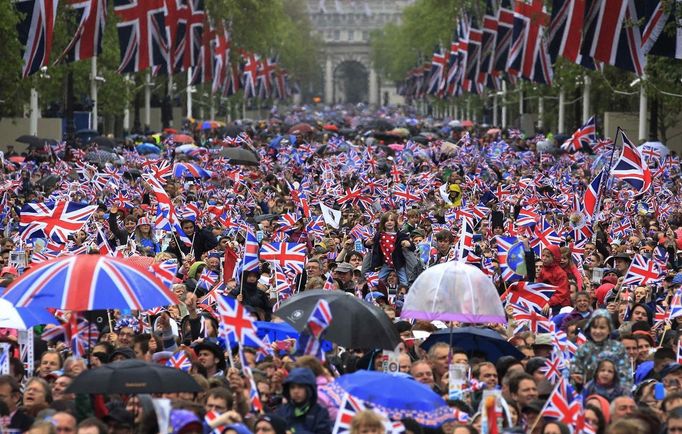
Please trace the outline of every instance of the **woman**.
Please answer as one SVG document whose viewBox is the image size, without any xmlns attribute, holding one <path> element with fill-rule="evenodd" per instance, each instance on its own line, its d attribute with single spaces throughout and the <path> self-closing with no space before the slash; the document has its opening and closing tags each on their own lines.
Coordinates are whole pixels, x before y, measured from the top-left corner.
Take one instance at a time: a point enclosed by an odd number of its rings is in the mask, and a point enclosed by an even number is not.
<svg viewBox="0 0 682 434">
<path fill-rule="evenodd" d="M 259 278 L 258 272 L 254 271 L 245 271 L 242 276 L 241 285 L 235 288 L 230 294 L 238 300 L 242 304 L 250 307 L 257 312 L 261 313 L 264 321 L 270 321 L 272 312 L 272 308 L 270 304 L 269 299 L 265 291 L 266 288 L 261 289 L 258 282 Z"/>
<path fill-rule="evenodd" d="M 542 266 L 538 275 L 536 281 L 540 283 L 546 283 L 557 287 L 553 296 L 549 299 L 548 303 L 543 309 L 547 313 L 552 307 L 552 313 L 556 315 L 562 307 L 571 306 L 571 301 L 567 274 L 561 267 L 561 252 L 559 246 L 550 245 L 542 251 L 541 258 Z"/>
<path fill-rule="evenodd" d="M 542 434 L 570 434 L 571 431 L 569 429 L 566 425 L 560 422 L 556 421 L 550 421 L 546 423 L 543 428 Z"/>
<path fill-rule="evenodd" d="M 137 244 L 138 250 L 147 256 L 154 256 L 160 252 L 160 245 L 156 240 L 152 231 L 152 226 L 150 220 L 144 216 L 138 219 L 134 234 L 134 238 Z"/>
<path fill-rule="evenodd" d="M 573 261 L 570 247 L 561 247 L 560 250 L 561 254 L 561 258 L 560 263 L 561 267 L 566 273 L 568 277 L 573 278 L 577 287 L 577 291 L 580 292 L 583 290 L 583 283 L 582 274 Z"/>
<path fill-rule="evenodd" d="M 395 270 L 397 274 L 401 284 L 408 284 L 408 278 L 406 268 L 406 259 L 402 252 L 403 248 L 414 250 L 408 234 L 398 230 L 398 221 L 397 214 L 393 212 L 387 212 L 382 215 L 375 235 L 373 240 L 368 240 L 367 245 L 372 246 L 371 267 L 372 270 L 379 270 L 379 278 L 385 280 L 391 270 Z"/>
</svg>

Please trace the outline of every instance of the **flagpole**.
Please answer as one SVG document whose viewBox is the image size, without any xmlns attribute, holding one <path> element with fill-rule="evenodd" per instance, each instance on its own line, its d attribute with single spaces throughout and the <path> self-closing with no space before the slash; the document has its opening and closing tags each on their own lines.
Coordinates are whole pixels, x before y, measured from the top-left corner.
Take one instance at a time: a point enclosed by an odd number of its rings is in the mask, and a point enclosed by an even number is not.
<svg viewBox="0 0 682 434">
<path fill-rule="evenodd" d="M 91 114 L 91 121 L 90 125 L 91 129 L 96 130 L 98 129 L 98 123 L 97 82 L 97 56 L 93 56 L 91 59 L 90 84 L 90 96 L 92 105 Z"/>
</svg>

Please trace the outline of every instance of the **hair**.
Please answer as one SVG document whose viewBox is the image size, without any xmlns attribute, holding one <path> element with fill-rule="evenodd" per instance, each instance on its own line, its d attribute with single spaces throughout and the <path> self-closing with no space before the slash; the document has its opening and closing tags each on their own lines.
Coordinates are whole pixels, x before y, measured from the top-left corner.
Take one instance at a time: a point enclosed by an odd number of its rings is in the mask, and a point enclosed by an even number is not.
<svg viewBox="0 0 682 434">
<path fill-rule="evenodd" d="M 443 348 L 447 349 L 448 353 L 450 351 L 450 347 L 448 343 L 442 342 L 437 342 L 429 348 L 428 353 L 428 358 L 429 360 L 434 359 L 433 358 L 435 354 L 438 349 Z"/>
<path fill-rule="evenodd" d="M 39 377 L 31 377 L 26 384 L 27 388 L 29 384 L 33 383 L 37 383 L 41 385 L 43 387 L 45 395 L 45 399 L 48 404 L 52 403 L 53 400 L 51 388 L 47 381 Z"/>
<path fill-rule="evenodd" d="M 645 434 L 639 424 L 631 419 L 625 418 L 616 421 L 609 425 L 606 429 L 606 434 Z"/>
<path fill-rule="evenodd" d="M 39 432 L 41 434 L 56 434 L 56 427 L 50 422 L 46 420 L 36 420 L 30 427 L 26 432 L 29 433 L 36 432 L 36 434 Z M 101 434 L 107 434 L 106 433 L 99 433 Z"/>
<path fill-rule="evenodd" d="M 585 410 L 590 410 L 594 412 L 597 417 L 599 426 L 595 427 L 592 427 L 596 430 L 596 434 L 602 434 L 604 430 L 606 425 L 606 421 L 603 413 L 601 409 L 593 405 L 587 405 L 586 407 L 585 405 Z"/>
<path fill-rule="evenodd" d="M 380 221 L 378 227 L 378 232 L 384 232 L 385 230 L 385 224 L 391 216 L 396 222 L 396 231 L 398 230 L 397 225 L 397 215 L 394 211 L 390 211 L 385 213 L 381 216 Z"/>
<path fill-rule="evenodd" d="M 676 410 L 674 409 L 678 409 L 682 408 L 682 407 L 677 407 L 670 409 L 668 407 L 669 404 L 674 401 L 678 400 L 682 400 L 682 392 L 678 391 L 670 394 L 667 394 L 663 400 L 661 404 L 661 410 L 664 412 L 668 412 Z M 682 414 L 682 410 L 680 410 L 680 414 Z"/>
<path fill-rule="evenodd" d="M 151 334 L 142 334 L 138 335 L 135 335 L 132 340 L 132 348 L 134 349 L 136 345 L 140 345 L 140 349 L 143 354 L 148 353 L 150 348 L 149 343 L 152 338 Z"/>
<path fill-rule="evenodd" d="M 84 428 L 95 427 L 99 434 L 108 434 L 108 427 L 99 419 L 95 417 L 91 417 L 86 419 L 85 419 L 78 424 L 78 428 Z"/>
<path fill-rule="evenodd" d="M 667 412 L 668 416 L 668 420 L 675 419 L 682 419 L 682 407 L 677 407 L 669 411 L 667 411 L 663 408 L 663 412 Z M 671 396 L 676 394 L 678 393 L 676 393 L 671 395 Z"/>
<path fill-rule="evenodd" d="M 20 393 L 21 391 L 20 385 L 19 383 L 13 376 L 9 375 L 0 375 L 0 386 L 10 385 L 11 393 Z"/>
<path fill-rule="evenodd" d="M 51 354 L 55 354 L 58 356 L 59 364 L 59 368 L 63 367 L 64 360 L 60 352 L 56 351 L 57 350 L 48 349 L 40 355 L 39 361 L 43 361 L 42 360 L 45 355 Z"/>
<path fill-rule="evenodd" d="M 297 359 L 295 363 L 296 367 L 302 367 L 309 368 L 313 372 L 316 377 L 328 375 L 322 363 L 316 357 L 307 355 L 308 356 L 302 356 Z"/>
<path fill-rule="evenodd" d="M 547 421 L 544 425 L 542 430 L 543 434 L 545 429 L 548 426 L 553 424 L 557 426 L 562 434 L 570 434 L 570 431 L 567 425 L 558 421 L 552 420 L 551 421 Z"/>
<path fill-rule="evenodd" d="M 472 376 L 475 378 L 478 378 L 483 367 L 489 367 L 495 369 L 497 369 L 495 365 L 491 362 L 487 361 L 474 365 L 472 372 Z"/>
<path fill-rule="evenodd" d="M 383 420 L 378 414 L 370 410 L 365 410 L 356 414 L 353 418 L 351 422 L 351 434 L 359 434 L 361 428 L 373 428 L 385 432 Z"/>
<path fill-rule="evenodd" d="M 210 397 L 214 397 L 216 398 L 225 400 L 227 408 L 232 408 L 233 404 L 233 394 L 231 390 L 225 387 L 213 387 L 206 392 L 206 400 Z"/>
<path fill-rule="evenodd" d="M 435 237 L 436 241 L 447 241 L 451 242 L 455 239 L 454 238 L 453 234 L 448 230 L 442 230 L 437 233 Z"/>
<path fill-rule="evenodd" d="M 467 430 L 469 434 L 479 434 L 478 430 L 474 427 L 470 425 L 457 425 L 456 428 L 459 429 L 465 429 Z"/>
<path fill-rule="evenodd" d="M 525 380 L 529 380 L 535 382 L 534 378 L 530 375 L 524 372 L 515 375 L 510 378 L 509 389 L 510 393 L 515 394 L 518 392 L 519 386 L 521 382 Z"/>
</svg>

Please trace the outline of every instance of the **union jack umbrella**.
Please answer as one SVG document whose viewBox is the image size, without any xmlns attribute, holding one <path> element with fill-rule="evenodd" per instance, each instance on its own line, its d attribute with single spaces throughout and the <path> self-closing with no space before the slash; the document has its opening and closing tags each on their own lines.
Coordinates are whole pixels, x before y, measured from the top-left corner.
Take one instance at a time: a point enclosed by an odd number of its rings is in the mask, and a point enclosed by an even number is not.
<svg viewBox="0 0 682 434">
<path fill-rule="evenodd" d="M 120 259 L 96 255 L 77 255 L 48 261 L 20 277 L 7 288 L 2 297 L 18 307 L 45 308 L 54 308 L 81 311 L 118 308 L 136 310 L 144 310 L 155 307 L 175 304 L 179 302 L 174 293 L 164 286 L 162 282 L 150 272 Z"/>
<path fill-rule="evenodd" d="M 0 299 L 0 328 L 10 328 L 20 330 L 25 330 L 36 325 L 45 324 L 57 324 L 56 318 L 45 310 L 15 307 L 7 300 Z"/>
</svg>

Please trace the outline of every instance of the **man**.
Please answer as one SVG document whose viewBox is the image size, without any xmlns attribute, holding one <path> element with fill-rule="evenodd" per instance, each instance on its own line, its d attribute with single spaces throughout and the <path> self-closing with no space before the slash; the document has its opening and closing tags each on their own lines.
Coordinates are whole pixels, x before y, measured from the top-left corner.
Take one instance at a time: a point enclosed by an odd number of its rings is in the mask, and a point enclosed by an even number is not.
<svg viewBox="0 0 682 434">
<path fill-rule="evenodd" d="M 413 378 L 417 381 L 430 387 L 434 387 L 435 383 L 433 372 L 431 367 L 429 363 L 423 360 L 420 360 L 413 363 L 410 369 L 410 373 Z"/>
<path fill-rule="evenodd" d="M 9 375 L 0 375 L 0 399 L 7 407 L 11 416 L 10 422 L 7 428 L 17 430 L 21 432 L 27 431 L 33 423 L 34 419 L 33 417 L 25 413 L 23 409 L 17 407 L 21 399 L 21 395 L 20 386 L 16 379 Z"/>
<path fill-rule="evenodd" d="M 108 432 L 107 426 L 101 421 L 94 417 L 85 419 L 78 424 L 78 429 L 77 434 L 107 434 Z"/>
<path fill-rule="evenodd" d="M 64 392 L 71 384 L 74 378 L 70 375 L 65 374 L 58 377 L 57 378 L 52 385 L 52 397 L 54 401 L 61 400 L 75 400 L 75 394 L 70 393 L 68 394 Z"/>
<path fill-rule="evenodd" d="M 411 360 L 408 354 L 406 353 L 400 353 L 399 356 L 399 372 L 409 374 L 411 367 Z"/>
<path fill-rule="evenodd" d="M 487 389 L 494 390 L 498 385 L 498 375 L 497 370 L 494 364 L 490 362 L 482 362 L 474 367 L 473 376 L 480 382 L 485 383 Z"/>
<path fill-rule="evenodd" d="M 53 372 L 62 369 L 62 358 L 60 354 L 56 351 L 52 350 L 48 350 L 41 355 L 39 364 L 38 369 L 38 377 L 45 378 Z"/>
<path fill-rule="evenodd" d="M 209 341 L 204 341 L 195 345 L 194 349 L 197 354 L 198 362 L 207 370 L 208 378 L 216 376 L 223 376 L 226 366 L 224 354 L 218 345 Z"/>
<path fill-rule="evenodd" d="M 626 273 L 630 265 L 631 259 L 629 255 L 625 253 L 619 253 L 614 256 L 614 267 L 619 277 L 620 276 L 625 276 Z"/>
<path fill-rule="evenodd" d="M 52 422 L 55 426 L 56 434 L 75 434 L 77 427 L 77 421 L 75 417 L 71 414 L 66 412 L 61 411 L 56 413 L 52 416 Z"/>
<path fill-rule="evenodd" d="M 617 420 L 628 416 L 634 412 L 637 408 L 634 399 L 628 396 L 621 396 L 616 398 L 612 401 L 610 406 L 611 422 L 615 422 Z"/>
<path fill-rule="evenodd" d="M 334 270 L 334 278 L 337 282 L 340 290 L 347 292 L 354 293 L 354 284 L 352 278 L 353 267 L 349 263 L 345 262 L 340 262 Z"/>
<path fill-rule="evenodd" d="M 666 394 L 671 394 L 680 391 L 680 383 L 682 379 L 682 365 L 676 363 L 672 363 L 663 368 L 660 374 L 661 381 L 665 388 Z"/>
<path fill-rule="evenodd" d="M 511 378 L 509 385 L 510 393 L 512 398 L 521 408 L 529 404 L 534 400 L 538 398 L 538 392 L 536 383 L 532 376 L 525 373 L 521 373 Z"/>
<path fill-rule="evenodd" d="M 132 344 L 132 340 L 135 335 L 133 328 L 129 326 L 123 326 L 118 329 L 117 334 L 118 338 L 117 339 L 116 345 L 118 348 L 125 347 L 130 347 Z"/>
<path fill-rule="evenodd" d="M 222 387 L 216 387 L 208 390 L 205 406 L 206 412 L 213 411 L 221 414 L 232 409 L 233 399 L 232 393 L 229 389 Z"/>
<path fill-rule="evenodd" d="M 433 265 L 446 262 L 453 260 L 456 252 L 453 245 L 454 237 L 452 233 L 448 230 L 442 230 L 436 234 L 435 238 L 436 240 L 436 254 L 431 257 L 429 263 Z"/>
<path fill-rule="evenodd" d="M 672 434 L 678 434 L 682 433 L 682 408 L 679 407 L 674 409 L 668 413 L 667 433 Z"/>
<path fill-rule="evenodd" d="M 149 344 L 151 339 L 151 335 L 146 334 L 142 335 L 138 335 L 134 337 L 132 346 L 136 359 L 141 360 L 148 362 L 151 362 L 152 358 L 152 353 L 151 353 Z"/>
<path fill-rule="evenodd" d="M 634 364 L 638 354 L 637 341 L 631 334 L 627 334 L 623 333 L 621 336 L 621 342 L 625 348 L 627 354 L 631 364 Z"/>
<path fill-rule="evenodd" d="M 448 371 L 448 359 L 450 348 L 448 344 L 443 342 L 439 342 L 430 347 L 427 357 L 433 369 L 434 379 L 437 384 L 440 384 L 440 380 L 444 374 Z"/>
<path fill-rule="evenodd" d="M 289 374 L 283 383 L 283 394 L 288 402 L 277 409 L 276 414 L 286 420 L 289 429 L 298 434 L 331 434 L 332 425 L 328 411 L 317 402 L 317 388 L 315 374 L 308 368 L 295 368 Z"/>
</svg>

